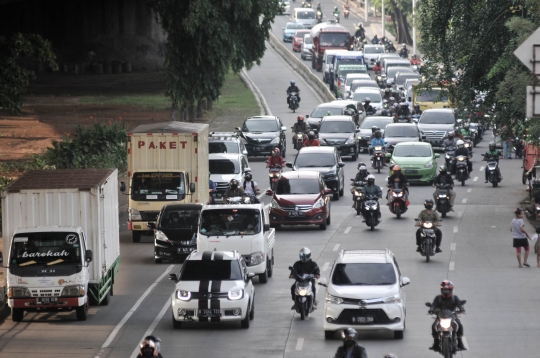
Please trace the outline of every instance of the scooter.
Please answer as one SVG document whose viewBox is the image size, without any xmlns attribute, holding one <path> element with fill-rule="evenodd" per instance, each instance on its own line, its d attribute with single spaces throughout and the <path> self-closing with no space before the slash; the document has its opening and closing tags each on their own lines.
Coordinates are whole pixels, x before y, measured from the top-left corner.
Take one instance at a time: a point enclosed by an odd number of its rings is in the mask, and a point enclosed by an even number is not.
<svg viewBox="0 0 540 358">
<path fill-rule="evenodd" d="M 295 133 L 293 138 L 294 142 L 294 146 L 297 151 L 299 151 L 303 146 L 304 141 L 307 140 L 307 136 L 305 133 L 301 132 L 296 132 L 298 133 Z"/>
<path fill-rule="evenodd" d="M 486 169 L 485 169 L 488 173 L 488 180 L 491 184 L 492 182 L 493 187 L 497 187 L 500 182 L 502 181 L 502 177 L 498 166 L 499 165 L 498 160 L 496 160 L 492 158 L 486 158 L 485 153 L 484 155 L 484 160 L 487 161 Z"/>
<path fill-rule="evenodd" d="M 442 217 L 445 218 L 448 211 L 450 211 L 450 196 L 451 184 L 436 184 L 437 192 L 436 196 L 437 198 L 436 206 L 436 210 L 441 213 Z"/>
<path fill-rule="evenodd" d="M 385 159 L 385 153 L 382 146 L 375 146 L 373 149 L 373 155 L 371 159 L 371 163 L 373 168 L 377 169 L 377 172 L 380 173 L 381 169 L 384 165 Z"/>
<path fill-rule="evenodd" d="M 317 10 L 316 14 L 317 24 L 318 24 L 322 23 L 323 19 L 323 16 L 321 11 L 319 10 Z"/>
<path fill-rule="evenodd" d="M 469 178 L 469 175 L 467 161 L 467 157 L 462 155 L 461 155 L 454 158 L 456 173 L 456 180 L 461 182 L 463 187 L 465 185 L 465 181 Z"/>
<path fill-rule="evenodd" d="M 344 18 L 347 19 L 349 18 L 349 13 L 351 12 L 347 9 L 345 9 L 344 12 Z"/>
<path fill-rule="evenodd" d="M 275 164 L 273 166 L 269 168 L 269 170 L 270 188 L 275 191 L 275 187 L 281 176 L 282 172 L 282 166 Z"/>
<path fill-rule="evenodd" d="M 391 213 L 396 215 L 399 220 L 402 214 L 406 212 L 408 208 L 406 202 L 405 197 L 406 191 L 399 183 L 395 183 L 393 188 L 389 189 L 389 202 L 390 200 L 389 207 Z"/>
<path fill-rule="evenodd" d="M 340 17 L 339 13 L 334 13 L 333 16 L 336 23 L 340 23 Z"/>
<path fill-rule="evenodd" d="M 355 181 L 355 179 L 351 179 L 353 188 L 351 188 L 351 191 L 353 195 L 354 210 L 355 208 L 357 215 L 360 215 L 362 211 L 362 207 L 363 197 L 362 189 L 366 184 L 366 182 L 362 181 Z"/>
<path fill-rule="evenodd" d="M 300 275 L 296 273 L 292 266 L 289 266 L 289 269 L 296 280 L 295 287 L 295 308 L 296 312 L 300 314 L 301 320 L 303 320 L 307 317 L 313 312 L 314 308 L 314 300 L 312 283 L 315 277 L 313 274 L 306 274 Z"/>
<path fill-rule="evenodd" d="M 372 232 L 374 229 L 380 222 L 381 212 L 380 214 L 379 197 L 376 195 L 368 195 L 364 200 L 364 219 L 368 228 L 369 226 Z"/>
<path fill-rule="evenodd" d="M 296 108 L 297 110 L 299 106 L 297 93 L 295 92 L 291 92 L 289 96 L 289 109 L 291 109 L 295 114 Z"/>
<path fill-rule="evenodd" d="M 421 226 L 421 238 L 422 238 L 420 254 L 426 258 L 426 263 L 430 263 L 430 257 L 435 255 L 435 250 L 436 238 L 435 227 L 440 225 L 440 223 L 426 222 L 421 223 L 419 218 L 415 218 L 416 223 L 415 226 Z"/>
<path fill-rule="evenodd" d="M 459 309 L 455 310 L 442 309 L 432 310 L 432 304 L 428 302 L 424 304 L 431 309 L 427 313 L 431 315 L 436 315 L 436 321 L 435 325 L 439 343 L 438 352 L 446 358 L 450 358 L 458 353 L 458 343 L 457 339 L 458 323 L 456 319 L 461 311 Z M 462 307 L 468 301 L 463 300 L 459 302 Z"/>
</svg>

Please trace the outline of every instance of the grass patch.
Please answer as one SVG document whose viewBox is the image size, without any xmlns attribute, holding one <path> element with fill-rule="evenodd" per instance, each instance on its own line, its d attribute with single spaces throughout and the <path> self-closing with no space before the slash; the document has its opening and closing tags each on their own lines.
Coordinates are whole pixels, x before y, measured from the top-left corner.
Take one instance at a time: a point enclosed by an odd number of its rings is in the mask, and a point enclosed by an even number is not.
<svg viewBox="0 0 540 358">
<path fill-rule="evenodd" d="M 219 98 L 214 104 L 214 107 L 225 109 L 249 109 L 257 111 L 260 110 L 253 94 L 240 78 L 239 75 L 229 72 L 227 76 Z"/>
<path fill-rule="evenodd" d="M 141 107 L 152 110 L 167 110 L 171 108 L 171 99 L 163 94 L 137 94 L 135 95 L 111 96 L 81 96 L 78 98 L 80 104 L 107 105 L 125 105 Z"/>
</svg>

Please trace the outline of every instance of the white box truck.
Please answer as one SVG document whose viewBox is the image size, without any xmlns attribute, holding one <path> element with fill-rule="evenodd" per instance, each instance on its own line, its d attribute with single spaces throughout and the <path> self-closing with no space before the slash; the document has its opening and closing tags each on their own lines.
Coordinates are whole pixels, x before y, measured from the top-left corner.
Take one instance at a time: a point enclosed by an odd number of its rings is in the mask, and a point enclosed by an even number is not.
<svg viewBox="0 0 540 358">
<path fill-rule="evenodd" d="M 8 302 L 14 322 L 23 320 L 25 311 L 48 310 L 76 310 L 77 320 L 87 320 L 89 303 L 107 305 L 113 293 L 113 285 L 119 265 L 120 257 L 118 207 L 118 174 L 116 169 L 72 169 L 66 170 L 36 170 L 27 172 L 6 187 L 1 194 L 3 233 L 3 252 L 1 258 L 6 257 Z"/>
<path fill-rule="evenodd" d="M 208 142 L 209 126 L 205 124 L 178 122 L 165 122 L 146 125 L 140 125 L 128 134 L 128 175 L 129 179 L 128 222 L 128 228 L 131 232 L 133 242 L 140 242 L 141 234 L 153 235 L 153 230 L 149 229 L 148 223 L 155 223 L 158 215 L 165 204 L 198 203 L 206 204 L 209 196 L 209 163 L 208 158 L 209 146 Z M 126 185 L 121 182 L 121 191 L 126 192 Z"/>
</svg>

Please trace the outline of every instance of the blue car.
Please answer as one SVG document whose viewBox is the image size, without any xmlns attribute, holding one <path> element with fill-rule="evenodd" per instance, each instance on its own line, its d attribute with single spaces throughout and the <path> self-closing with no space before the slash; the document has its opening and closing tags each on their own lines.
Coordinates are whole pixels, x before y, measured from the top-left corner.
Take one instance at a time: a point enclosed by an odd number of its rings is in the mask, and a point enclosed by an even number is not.
<svg viewBox="0 0 540 358">
<path fill-rule="evenodd" d="M 305 29 L 304 25 L 302 23 L 288 22 L 284 28 L 283 26 L 283 41 L 286 42 L 292 42 L 292 38 L 296 32 L 297 30 L 301 30 Z"/>
</svg>

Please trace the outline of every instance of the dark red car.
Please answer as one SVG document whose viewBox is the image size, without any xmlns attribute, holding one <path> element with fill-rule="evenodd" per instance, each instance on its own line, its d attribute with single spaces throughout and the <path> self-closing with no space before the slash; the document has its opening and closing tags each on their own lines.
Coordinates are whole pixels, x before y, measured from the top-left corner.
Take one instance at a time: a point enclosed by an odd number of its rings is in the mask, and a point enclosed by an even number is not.
<svg viewBox="0 0 540 358">
<path fill-rule="evenodd" d="M 269 211 L 270 223 L 271 227 L 279 228 L 283 225 L 319 225 L 321 230 L 326 230 L 327 226 L 331 220 L 330 210 L 332 191 L 326 187 L 321 173 L 314 171 L 292 171 L 283 173 L 278 182 L 275 191 L 267 190 L 266 194 L 273 197 Z"/>
<path fill-rule="evenodd" d="M 293 52 L 294 51 L 300 52 L 301 50 L 301 46 L 303 42 L 304 38 L 304 35 L 309 34 L 310 34 L 310 30 L 297 30 L 292 39 Z"/>
</svg>

